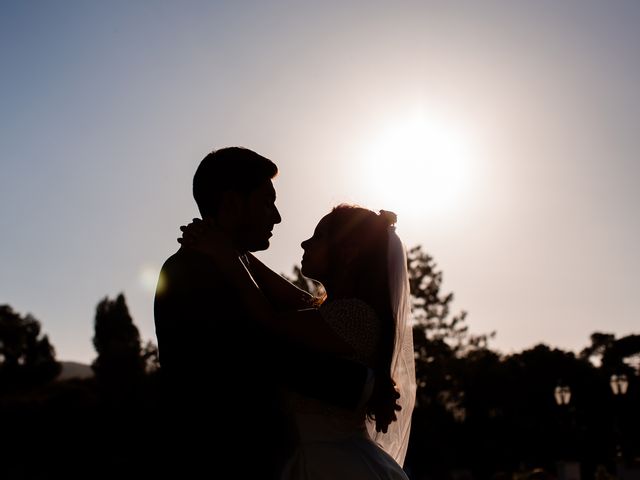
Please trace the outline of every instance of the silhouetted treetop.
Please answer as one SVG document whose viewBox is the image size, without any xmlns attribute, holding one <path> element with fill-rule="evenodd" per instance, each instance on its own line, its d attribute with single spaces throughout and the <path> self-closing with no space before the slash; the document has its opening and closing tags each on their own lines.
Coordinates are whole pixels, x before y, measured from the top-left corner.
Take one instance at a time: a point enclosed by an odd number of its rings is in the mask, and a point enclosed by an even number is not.
<svg viewBox="0 0 640 480">
<path fill-rule="evenodd" d="M 39 321 L 29 314 L 23 316 L 16 312 L 8 305 L 0 305 L 0 385 L 5 388 L 41 384 L 53 379 L 60 373 L 60 365 L 55 359 L 55 352 L 46 335 L 41 336 L 41 326 Z"/>
<path fill-rule="evenodd" d="M 97 379 L 102 382 L 111 383 L 123 383 L 138 377 L 145 373 L 145 360 L 142 350 L 139 331 L 134 324 L 127 307 L 124 295 L 120 293 L 114 301 L 106 297 L 97 305 L 95 319 L 95 334 L 93 338 L 93 343 L 98 355 L 92 365 Z"/>
<path fill-rule="evenodd" d="M 580 352 L 581 358 L 598 361 L 604 369 L 611 373 L 621 373 L 627 370 L 640 373 L 640 335 L 632 334 L 616 339 L 615 335 L 610 333 L 595 332 L 590 336 L 591 344 Z"/>
</svg>

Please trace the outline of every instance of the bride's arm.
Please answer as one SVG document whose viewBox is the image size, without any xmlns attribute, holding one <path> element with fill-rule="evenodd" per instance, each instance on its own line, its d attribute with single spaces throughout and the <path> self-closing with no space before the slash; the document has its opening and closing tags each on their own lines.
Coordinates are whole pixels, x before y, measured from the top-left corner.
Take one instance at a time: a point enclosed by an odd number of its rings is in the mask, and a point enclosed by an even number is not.
<svg viewBox="0 0 640 480">
<path fill-rule="evenodd" d="M 246 256 L 248 263 L 248 268 L 251 274 L 262 291 L 269 301 L 279 310 L 297 310 L 309 308 L 314 305 L 315 299 L 311 294 L 299 288 L 272 270 L 268 267 L 252 254 L 248 253 Z"/>
</svg>

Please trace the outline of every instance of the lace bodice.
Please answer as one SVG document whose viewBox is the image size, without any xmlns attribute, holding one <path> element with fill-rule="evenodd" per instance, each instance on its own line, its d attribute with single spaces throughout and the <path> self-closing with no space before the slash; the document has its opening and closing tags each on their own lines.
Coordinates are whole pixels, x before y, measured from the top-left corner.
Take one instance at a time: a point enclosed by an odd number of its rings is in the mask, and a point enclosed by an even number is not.
<svg viewBox="0 0 640 480">
<path fill-rule="evenodd" d="M 380 335 L 380 327 L 379 320 L 374 309 L 362 300 L 355 299 L 340 299 L 325 303 L 320 307 L 320 311 L 326 323 L 346 342 L 355 350 L 352 359 L 373 367 L 375 354 Z"/>
<path fill-rule="evenodd" d="M 372 307 L 359 299 L 339 299 L 322 305 L 319 310 L 325 321 L 339 336 L 353 348 L 354 352 L 350 358 L 371 367 L 374 363 L 374 359 L 376 347 L 380 333 L 378 318 Z M 298 423 L 301 428 L 301 436 L 305 438 L 332 438 L 336 435 L 350 435 L 357 431 L 366 435 L 364 423 L 365 419 L 364 404 L 356 411 L 351 411 L 291 392 L 289 398 L 291 406 L 296 415 Z"/>
</svg>

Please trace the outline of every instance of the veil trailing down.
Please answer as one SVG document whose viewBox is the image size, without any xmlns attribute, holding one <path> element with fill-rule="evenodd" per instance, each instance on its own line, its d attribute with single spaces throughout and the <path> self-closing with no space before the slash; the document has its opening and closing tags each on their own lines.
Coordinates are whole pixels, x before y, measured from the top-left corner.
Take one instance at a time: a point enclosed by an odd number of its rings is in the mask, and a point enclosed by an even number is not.
<svg viewBox="0 0 640 480">
<path fill-rule="evenodd" d="M 415 370 L 415 361 L 413 345 L 410 289 L 407 266 L 406 250 L 394 227 L 390 225 L 388 235 L 388 266 L 391 303 L 396 323 L 395 342 L 391 368 L 391 376 L 395 382 L 400 394 L 399 402 L 401 409 L 397 414 L 397 420 L 390 424 L 386 433 L 376 431 L 375 421 L 367 419 L 367 428 L 372 439 L 392 457 L 399 465 L 403 465 L 407 450 L 410 433 L 412 412 L 415 404 L 416 387 Z"/>
</svg>

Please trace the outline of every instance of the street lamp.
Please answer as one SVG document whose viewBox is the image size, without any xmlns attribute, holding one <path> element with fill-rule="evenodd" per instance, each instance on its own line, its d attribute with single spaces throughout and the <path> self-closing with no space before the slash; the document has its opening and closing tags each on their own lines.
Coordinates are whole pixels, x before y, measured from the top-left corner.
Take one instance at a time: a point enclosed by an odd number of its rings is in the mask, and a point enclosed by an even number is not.
<svg viewBox="0 0 640 480">
<path fill-rule="evenodd" d="M 554 391 L 555 402 L 559 405 L 568 405 L 570 401 L 571 397 L 571 391 L 569 387 L 565 385 L 557 385 Z"/>
<path fill-rule="evenodd" d="M 614 395 L 622 395 L 626 394 L 628 387 L 628 377 L 624 374 L 616 375 L 618 374 L 613 374 L 610 380 L 610 384 L 612 391 Z"/>
<path fill-rule="evenodd" d="M 560 408 L 559 426 L 561 435 L 567 440 L 558 452 L 564 456 L 565 460 L 561 461 L 558 468 L 565 469 L 574 467 L 569 467 L 570 463 L 566 459 L 570 457 L 573 443 L 572 438 L 571 417 L 570 419 L 571 411 L 569 405 L 571 398 L 571 390 L 569 386 L 561 384 L 558 384 L 554 390 L 554 397 L 557 404 Z"/>
<path fill-rule="evenodd" d="M 626 374 L 613 374 L 610 379 L 610 386 L 614 396 L 620 399 L 620 402 L 627 391 L 629 382 Z M 621 460 L 623 455 L 622 446 L 622 434 L 620 426 L 618 407 L 617 409 L 616 407 L 614 415 L 614 432 L 616 439 L 616 457 Z"/>
</svg>

